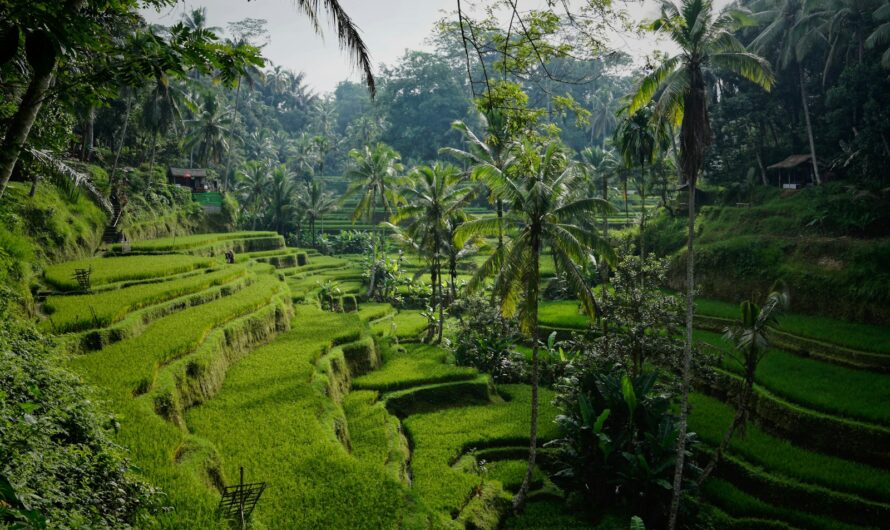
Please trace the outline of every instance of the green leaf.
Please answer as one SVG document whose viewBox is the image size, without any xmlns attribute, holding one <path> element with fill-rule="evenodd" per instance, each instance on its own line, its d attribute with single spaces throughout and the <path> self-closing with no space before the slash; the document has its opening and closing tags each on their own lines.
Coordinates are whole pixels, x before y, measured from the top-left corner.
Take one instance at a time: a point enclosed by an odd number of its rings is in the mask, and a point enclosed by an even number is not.
<svg viewBox="0 0 890 530">
<path fill-rule="evenodd" d="M 632 419 L 638 404 L 638 401 L 631 381 L 627 374 L 624 374 L 621 381 L 622 393 L 629 410 Z"/>
</svg>

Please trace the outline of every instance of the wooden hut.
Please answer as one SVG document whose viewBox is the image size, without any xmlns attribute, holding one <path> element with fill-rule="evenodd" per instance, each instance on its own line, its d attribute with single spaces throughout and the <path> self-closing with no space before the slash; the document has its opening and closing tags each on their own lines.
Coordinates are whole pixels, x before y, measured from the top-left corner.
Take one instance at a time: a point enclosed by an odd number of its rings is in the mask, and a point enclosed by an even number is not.
<svg viewBox="0 0 890 530">
<path fill-rule="evenodd" d="M 167 173 L 168 183 L 178 185 L 189 188 L 194 193 L 203 193 L 211 190 L 210 185 L 207 180 L 207 170 L 200 168 L 183 168 L 169 167 Z"/>
<path fill-rule="evenodd" d="M 807 154 L 799 154 L 797 155 L 792 155 L 781 161 L 766 167 L 769 172 L 774 176 L 778 186 L 784 189 L 798 189 L 815 183 L 811 155 Z"/>
</svg>

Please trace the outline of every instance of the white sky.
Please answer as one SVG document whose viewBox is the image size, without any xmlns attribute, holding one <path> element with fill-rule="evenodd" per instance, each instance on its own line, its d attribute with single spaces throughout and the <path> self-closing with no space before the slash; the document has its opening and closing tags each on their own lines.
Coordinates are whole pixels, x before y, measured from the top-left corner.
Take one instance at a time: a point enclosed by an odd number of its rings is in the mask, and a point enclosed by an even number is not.
<svg viewBox="0 0 890 530">
<path fill-rule="evenodd" d="M 263 50 L 263 55 L 273 63 L 292 70 L 306 72 L 308 84 L 318 92 L 330 92 L 339 81 L 346 79 L 359 80 L 344 54 L 338 48 L 335 34 L 325 25 L 325 37 L 320 37 L 315 34 L 303 15 L 298 12 L 290 0 L 182 0 L 174 7 L 160 11 L 144 10 L 143 14 L 150 22 L 171 25 L 180 20 L 182 14 L 196 7 L 207 7 L 209 25 L 226 29 L 228 23 L 248 18 L 266 19 L 270 38 L 268 45 Z M 368 46 L 375 66 L 381 63 L 394 64 L 406 49 L 425 49 L 424 41 L 432 32 L 433 24 L 445 14 L 456 9 L 456 0 L 341 0 L 341 4 L 359 27 Z M 672 51 L 666 43 L 658 43 L 652 37 L 641 38 L 634 35 L 614 35 L 609 39 L 612 46 L 640 58 L 656 49 Z M 635 19 L 642 20 L 657 15 L 656 3 L 652 0 L 646 2 L 630 4 L 628 10 Z M 527 10 L 543 4 L 542 0 L 518 0 L 519 10 Z M 729 0 L 717 0 L 717 5 L 725 5 Z M 578 5 L 581 0 L 570 0 L 570 4 Z M 464 4 L 472 5 L 472 0 L 465 0 Z"/>
</svg>

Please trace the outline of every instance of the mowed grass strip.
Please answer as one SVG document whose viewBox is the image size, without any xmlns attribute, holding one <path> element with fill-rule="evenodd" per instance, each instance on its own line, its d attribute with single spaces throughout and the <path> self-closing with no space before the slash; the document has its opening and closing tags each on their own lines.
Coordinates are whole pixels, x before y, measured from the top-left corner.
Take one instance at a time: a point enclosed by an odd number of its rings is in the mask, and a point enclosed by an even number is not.
<svg viewBox="0 0 890 530">
<path fill-rule="evenodd" d="M 481 480 L 480 476 L 451 466 L 462 454 L 476 448 L 528 444 L 531 388 L 525 385 L 502 385 L 497 388 L 508 399 L 485 405 L 458 407 L 410 416 L 402 422 L 413 444 L 412 466 L 414 491 L 427 506 L 439 514 L 440 520 L 450 520 L 453 513 L 460 510 Z M 558 434 L 554 420 L 558 411 L 550 404 L 554 396 L 552 391 L 542 388 L 540 395 L 539 437 L 542 442 L 552 438 Z"/>
<path fill-rule="evenodd" d="M 403 351 L 392 350 L 388 353 L 384 367 L 355 379 L 353 383 L 353 388 L 382 391 L 386 392 L 416 386 L 445 382 L 473 379 L 477 374 L 476 370 L 466 367 L 462 367 L 446 364 L 447 353 L 438 347 L 422 344 L 406 344 Z"/>
<path fill-rule="evenodd" d="M 779 396 L 809 408 L 851 419 L 886 425 L 890 424 L 890 375 L 850 368 L 792 354 L 783 350 L 771 349 L 758 366 L 756 378 L 757 383 Z M 700 330 L 695 330 L 695 339 L 717 347 L 724 351 L 731 351 L 732 345 L 719 334 Z M 741 374 L 740 366 L 732 360 L 724 359 L 724 368 Z"/>
<path fill-rule="evenodd" d="M 890 471 L 880 469 L 843 459 L 806 450 L 794 445 L 787 441 L 767 434 L 753 424 L 749 424 L 745 438 L 735 436 L 729 446 L 732 453 L 755 465 L 762 466 L 770 472 L 802 482 L 818 485 L 837 491 L 857 495 L 863 498 L 883 502 L 890 502 Z M 734 409 L 716 399 L 699 394 L 692 394 L 689 399 L 693 409 L 690 418 L 690 430 L 697 433 L 708 445 L 716 446 L 720 441 L 734 414 Z"/>
<path fill-rule="evenodd" d="M 267 482 L 268 488 L 254 515 L 255 521 L 271 528 L 394 528 L 407 517 L 406 489 L 392 477 L 380 460 L 380 450 L 371 449 L 363 455 L 366 459 L 351 455 L 337 437 L 333 419 L 337 413 L 337 407 L 312 380 L 316 370 L 316 361 L 337 337 L 357 332 L 360 324 L 356 315 L 329 313 L 309 305 L 297 305 L 292 329 L 270 344 L 256 350 L 229 370 L 223 387 L 213 400 L 188 412 L 187 422 L 191 431 L 213 443 L 219 449 L 227 476 L 236 478 L 239 466 L 244 466 L 251 480 Z"/>
<path fill-rule="evenodd" d="M 802 337 L 857 350 L 890 355 L 890 327 L 843 321 L 820 316 L 786 313 L 779 318 L 777 329 Z M 698 314 L 735 320 L 739 318 L 739 305 L 712 299 L 696 298 L 696 310 Z"/>
<path fill-rule="evenodd" d="M 80 290 L 80 286 L 74 275 L 76 269 L 91 269 L 90 279 L 92 285 L 101 285 L 116 282 L 162 277 L 208 267 L 220 262 L 211 258 L 182 255 L 166 255 L 162 256 L 149 256 L 97 257 L 61 263 L 47 267 L 44 273 L 44 279 L 54 287 L 63 291 L 71 291 Z"/>
<path fill-rule="evenodd" d="M 222 285 L 245 275 L 247 269 L 242 266 L 230 266 L 219 270 L 209 271 L 205 274 L 194 275 L 159 283 L 144 284 L 113 290 L 109 290 L 83 295 L 51 296 L 47 298 L 43 308 L 51 315 L 51 323 L 48 319 L 41 324 L 44 329 L 61 333 L 85 330 L 97 327 L 105 327 L 120 320 L 129 312 L 158 303 L 201 291 L 214 286 Z"/>
</svg>

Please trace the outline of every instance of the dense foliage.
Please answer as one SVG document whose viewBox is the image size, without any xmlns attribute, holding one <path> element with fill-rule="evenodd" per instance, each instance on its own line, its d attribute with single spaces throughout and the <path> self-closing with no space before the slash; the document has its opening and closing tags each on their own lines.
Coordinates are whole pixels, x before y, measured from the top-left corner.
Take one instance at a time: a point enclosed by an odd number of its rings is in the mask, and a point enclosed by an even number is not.
<svg viewBox="0 0 890 530">
<path fill-rule="evenodd" d="M 29 326 L 21 324 L 10 312 L 11 294 L 4 290 L 0 299 L 0 440 L 0 521 L 3 525 L 63 528 L 119 528 L 137 524 L 142 514 L 161 501 L 154 490 L 133 476 L 122 449 L 113 442 L 111 436 L 117 424 L 115 418 L 100 411 L 93 400 L 92 392 L 69 373 L 59 368 L 52 343 Z"/>
</svg>

